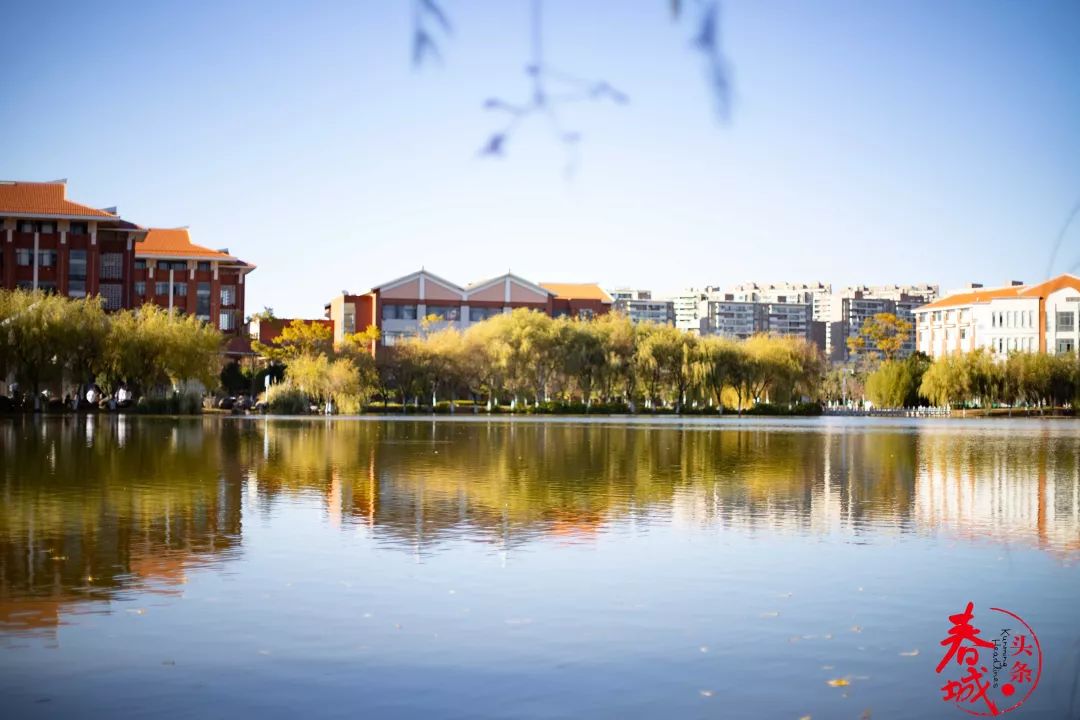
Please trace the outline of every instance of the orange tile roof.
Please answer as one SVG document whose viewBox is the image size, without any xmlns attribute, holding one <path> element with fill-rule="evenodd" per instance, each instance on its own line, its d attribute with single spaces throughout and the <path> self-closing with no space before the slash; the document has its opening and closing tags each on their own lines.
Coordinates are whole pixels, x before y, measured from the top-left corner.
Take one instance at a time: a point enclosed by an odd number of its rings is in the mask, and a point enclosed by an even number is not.
<svg viewBox="0 0 1080 720">
<path fill-rule="evenodd" d="M 938 299 L 919 308 L 920 309 L 931 309 L 960 306 L 983 303 L 999 298 L 1017 297 L 1026 286 L 1008 286 L 997 288 L 981 288 L 966 292 L 955 293 Z"/>
<path fill-rule="evenodd" d="M 576 300 L 598 300 L 602 302 L 611 303 L 612 299 L 600 286 L 594 283 L 554 283 L 540 282 L 539 286 L 551 292 L 558 298 Z"/>
<path fill-rule="evenodd" d="M 167 229 L 161 228 L 151 228 L 143 241 L 136 246 L 136 257 L 182 257 L 195 259 L 214 260 L 242 263 L 239 259 L 225 252 L 214 250 L 192 243 L 188 229 L 184 228 Z"/>
<path fill-rule="evenodd" d="M 1069 287 L 1080 290 L 1080 277 L 1070 274 L 1063 274 L 1061 275 L 1033 286 L 1027 286 L 1021 294 L 1022 296 L 1029 297 L 1033 296 L 1040 297 L 1044 297 L 1058 290 Z"/>
<path fill-rule="evenodd" d="M 1023 285 L 994 288 L 982 288 L 966 292 L 957 293 L 941 298 L 918 309 L 933 309 L 985 303 L 994 299 L 1028 297 L 1044 297 L 1057 290 L 1067 287 L 1073 287 L 1080 290 L 1080 278 L 1069 274 L 1064 274 L 1035 285 Z"/>
<path fill-rule="evenodd" d="M 119 218 L 116 214 L 70 201 L 66 199 L 66 185 L 61 182 L 40 182 L 0 181 L 0 214 L 9 213 L 37 216 L 58 216 Z"/>
</svg>

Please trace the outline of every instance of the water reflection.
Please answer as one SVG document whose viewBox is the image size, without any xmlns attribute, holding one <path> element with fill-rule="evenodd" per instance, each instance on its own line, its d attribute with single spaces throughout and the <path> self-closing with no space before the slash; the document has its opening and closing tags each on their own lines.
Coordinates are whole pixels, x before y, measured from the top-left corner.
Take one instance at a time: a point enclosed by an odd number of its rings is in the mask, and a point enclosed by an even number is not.
<svg viewBox="0 0 1080 720">
<path fill-rule="evenodd" d="M 176 592 L 193 567 L 238 561 L 242 550 L 243 521 L 274 517 L 289 508 L 316 508 L 331 527 L 364 533 L 381 546 L 424 556 L 455 540 L 486 543 L 510 558 L 516 548 L 539 542 L 589 543 L 612 531 L 644 533 L 657 523 L 693 531 L 825 535 L 851 539 L 943 533 L 960 538 L 1025 543 L 1070 563 L 1080 549 L 1080 439 L 1069 425 L 1038 424 L 806 425 L 623 425 L 588 423 L 265 421 L 203 418 L 180 420 L 69 418 L 39 423 L 15 418 L 0 423 L 3 504 L 0 513 L 0 629 L 8 633 L 52 631 L 69 612 L 110 611 L 113 602 L 143 591 Z"/>
</svg>

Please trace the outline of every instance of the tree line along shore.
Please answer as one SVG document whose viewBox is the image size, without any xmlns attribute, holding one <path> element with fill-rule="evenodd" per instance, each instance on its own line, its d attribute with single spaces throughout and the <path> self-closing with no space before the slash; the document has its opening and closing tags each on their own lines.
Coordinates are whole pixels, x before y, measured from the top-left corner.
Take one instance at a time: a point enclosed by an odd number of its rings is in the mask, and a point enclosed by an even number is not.
<svg viewBox="0 0 1080 720">
<path fill-rule="evenodd" d="M 761 335 L 742 340 L 688 334 L 668 325 L 635 324 L 616 312 L 593 319 L 554 318 L 522 308 L 465 329 L 431 329 L 432 323 L 422 323 L 422 334 L 372 352 L 379 334 L 373 327 L 335 342 L 328 326 L 294 321 L 272 344 L 252 344 L 261 359 L 243 364 L 223 361 L 221 333 L 198 319 L 151 306 L 106 314 L 97 298 L 73 299 L 26 291 L 4 291 L 0 293 L 0 376 L 14 380 L 0 409 L 95 409 L 86 394 L 114 407 L 118 396 L 145 412 L 195 412 L 212 403 L 207 398 L 229 398 L 229 405 L 283 414 L 383 412 L 525 412 L 532 413 L 817 414 L 826 406 L 916 407 L 1057 409 L 1071 414 L 1080 396 L 1080 366 L 1076 354 L 1012 353 L 1002 360 L 980 351 L 932 360 L 922 355 L 898 357 L 911 326 L 889 315 L 873 318 L 853 344 L 854 362 L 831 367 L 816 346 L 799 338 Z M 66 387 L 48 405 L 42 391 Z"/>
</svg>

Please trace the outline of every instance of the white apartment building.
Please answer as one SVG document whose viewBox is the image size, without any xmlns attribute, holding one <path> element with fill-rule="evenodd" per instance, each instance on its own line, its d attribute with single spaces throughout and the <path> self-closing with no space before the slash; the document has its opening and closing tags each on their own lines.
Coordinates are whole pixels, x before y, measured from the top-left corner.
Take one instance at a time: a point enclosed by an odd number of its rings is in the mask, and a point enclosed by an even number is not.
<svg viewBox="0 0 1080 720">
<path fill-rule="evenodd" d="M 915 309 L 933 301 L 938 297 L 938 286 L 929 284 L 909 285 L 859 286 L 849 287 L 833 295 L 829 322 L 827 323 L 825 344 L 828 356 L 835 361 L 847 361 L 849 354 L 846 340 L 859 335 L 864 322 L 879 313 L 895 314 L 897 318 L 915 324 Z M 900 355 L 906 357 L 916 350 L 916 342 L 913 336 L 901 349 Z"/>
<path fill-rule="evenodd" d="M 672 297 L 675 326 L 679 329 L 687 332 L 698 333 L 702 332 L 702 321 L 706 319 L 708 310 L 707 300 L 719 292 L 719 287 L 707 286 L 699 289 L 690 288 Z"/>
<path fill-rule="evenodd" d="M 634 323 L 650 322 L 660 324 L 675 325 L 674 301 L 654 299 L 650 290 L 636 290 L 625 288 L 618 288 L 607 291 L 613 300 L 613 309 L 624 314 Z"/>
<path fill-rule="evenodd" d="M 916 309 L 916 343 L 918 350 L 936 358 L 955 352 L 969 352 L 982 347 L 1000 358 L 1014 351 L 1059 353 L 1076 351 L 1080 344 L 1080 277 L 1066 274 L 1035 285 L 1014 284 L 997 288 L 976 288 L 952 294 Z"/>
</svg>

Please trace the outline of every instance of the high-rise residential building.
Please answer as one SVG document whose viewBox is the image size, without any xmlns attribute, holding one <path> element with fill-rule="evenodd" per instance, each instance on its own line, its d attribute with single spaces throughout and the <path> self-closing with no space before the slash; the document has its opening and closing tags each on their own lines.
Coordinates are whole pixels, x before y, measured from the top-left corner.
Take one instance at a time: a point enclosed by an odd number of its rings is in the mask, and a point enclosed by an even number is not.
<svg viewBox="0 0 1080 720">
<path fill-rule="evenodd" d="M 676 327 L 681 330 L 694 333 L 700 333 L 708 312 L 707 300 L 719 291 L 719 287 L 707 286 L 701 289 L 691 288 L 683 291 L 671 297 Z"/>
<path fill-rule="evenodd" d="M 74 202 L 66 198 L 66 181 L 44 182 L 0 181 L 0 240 L 3 246 L 0 255 L 0 288 L 41 290 L 75 298 L 99 295 L 107 311 L 128 308 L 133 305 L 132 283 L 137 245 L 143 240 L 146 230 L 121 218 L 115 208 L 101 209 Z"/>
<path fill-rule="evenodd" d="M 1017 281 L 1003 287 L 987 288 L 976 285 L 967 290 L 948 295 L 915 309 L 917 349 L 935 358 L 955 352 L 968 352 L 983 347 L 996 357 L 1003 358 L 1012 351 L 1058 353 L 1076 352 L 1080 345 L 1080 277 L 1065 274 L 1035 285 L 1025 285 Z"/>
<path fill-rule="evenodd" d="M 675 325 L 675 319 L 674 302 L 670 300 L 653 299 L 651 291 L 620 288 L 607 291 L 613 300 L 613 310 L 625 314 L 633 323 L 650 322 L 660 324 Z"/>
<path fill-rule="evenodd" d="M 714 334 L 737 339 L 746 339 L 756 334 L 765 333 L 802 338 L 810 342 L 813 338 L 812 306 L 808 303 L 773 302 L 761 301 L 742 301 L 731 299 L 731 292 L 712 296 L 704 302 L 706 309 L 705 317 L 702 323 L 702 334 Z"/>
<path fill-rule="evenodd" d="M 227 335 L 241 336 L 244 327 L 245 295 L 245 278 L 256 267 L 229 254 L 227 249 L 214 250 L 192 243 L 188 228 L 163 229 L 152 228 L 137 246 L 133 280 L 134 304 L 152 303 L 168 309 L 192 315 L 213 325 Z"/>
<path fill-rule="evenodd" d="M 938 295 L 937 285 L 923 284 L 917 285 L 857 286 L 846 288 L 833 296 L 831 317 L 827 329 L 826 344 L 831 360 L 842 362 L 849 359 L 848 339 L 858 337 L 864 323 L 878 313 L 895 314 L 897 318 L 911 323 L 914 329 L 914 309 L 936 299 Z M 915 351 L 915 334 L 913 330 L 899 353 L 899 357 L 906 357 Z"/>
</svg>

